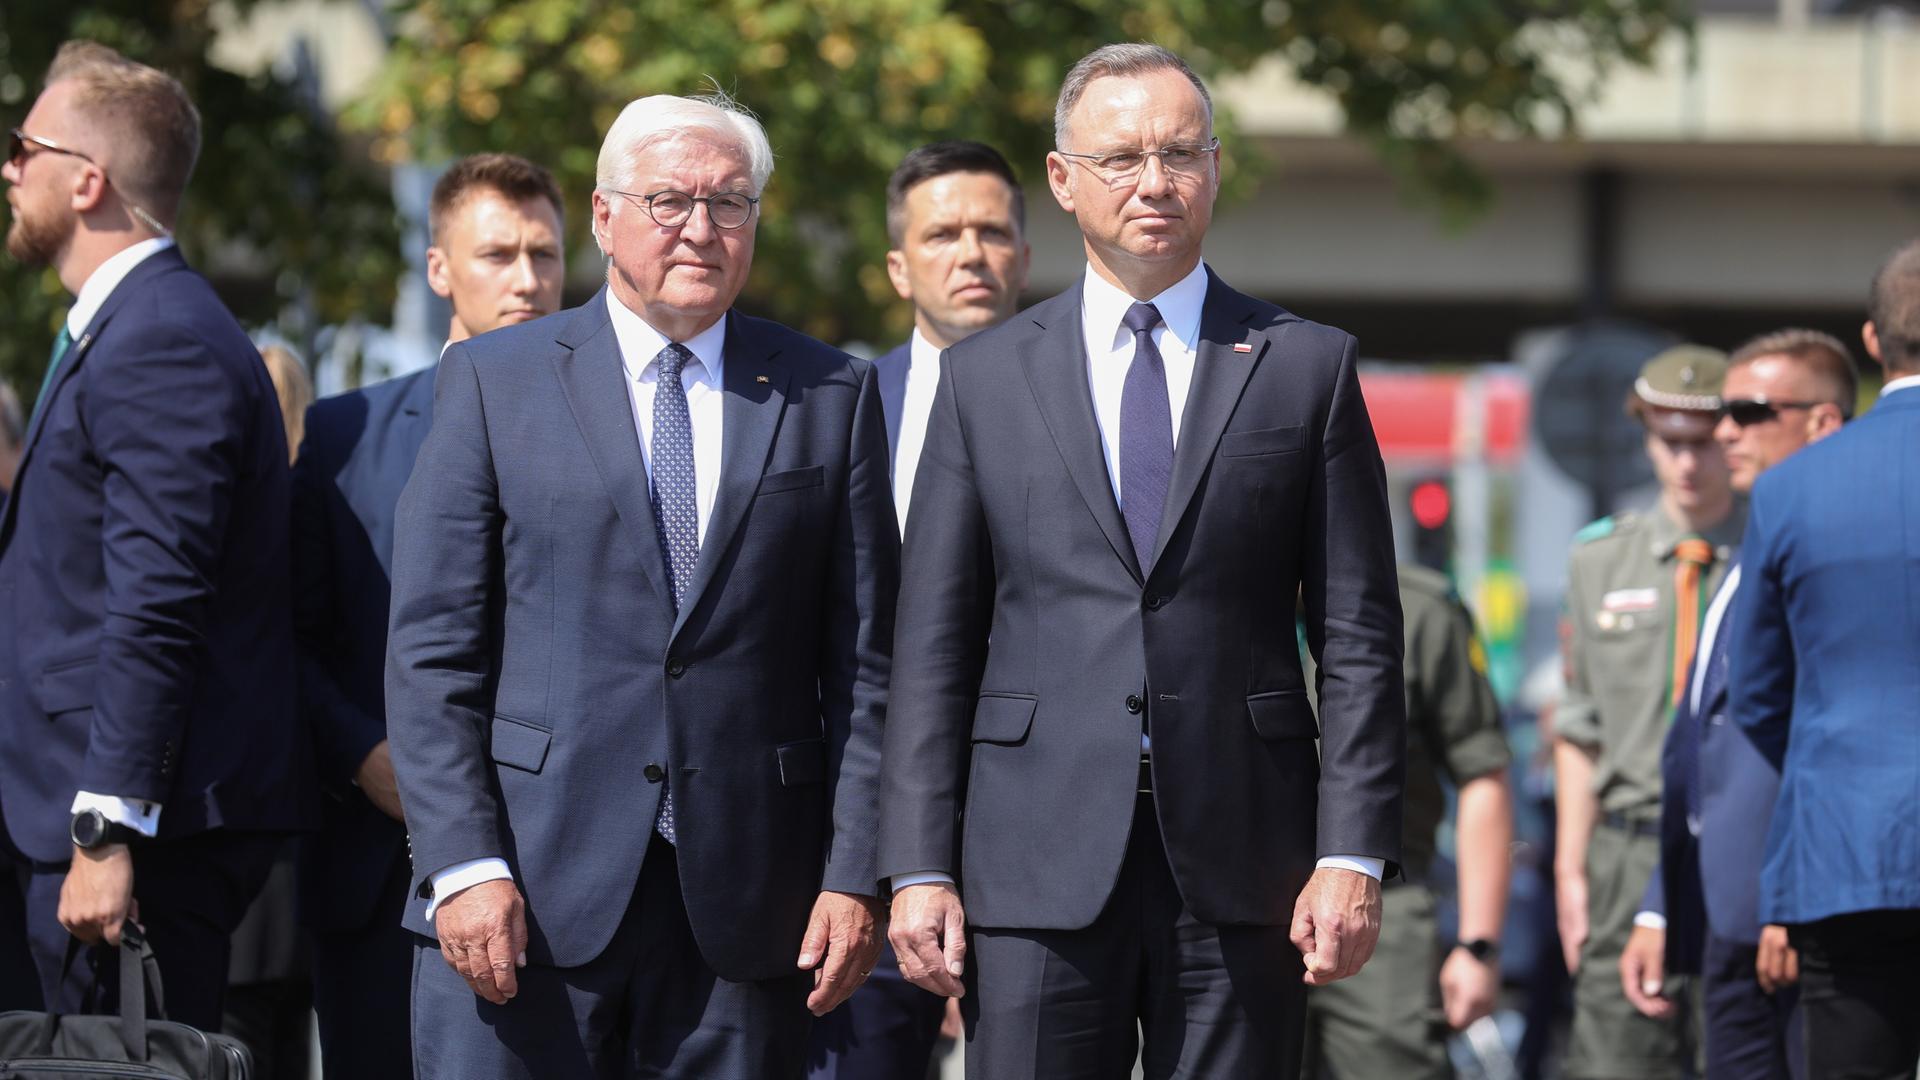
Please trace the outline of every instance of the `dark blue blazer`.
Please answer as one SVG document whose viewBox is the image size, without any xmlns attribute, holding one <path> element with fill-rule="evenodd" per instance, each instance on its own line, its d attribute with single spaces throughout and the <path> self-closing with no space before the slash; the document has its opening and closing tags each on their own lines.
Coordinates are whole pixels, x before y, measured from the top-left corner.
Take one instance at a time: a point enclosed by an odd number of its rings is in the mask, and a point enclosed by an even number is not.
<svg viewBox="0 0 1920 1080">
<path fill-rule="evenodd" d="M 351 782 L 361 761 L 386 735 L 384 680 L 395 511 L 431 422 L 435 367 L 430 368 L 319 401 L 307 411 L 304 445 L 294 468 L 296 635 L 299 649 L 301 710 L 313 735 L 322 790 L 322 831 L 310 840 L 302 861 L 302 899 L 306 922 L 321 930 L 359 930 L 374 917 L 383 886 L 396 862 L 405 857 L 405 829 L 376 808 Z"/>
<path fill-rule="evenodd" d="M 1759 875 L 1756 854 L 1762 850 L 1779 788 L 1779 773 L 1728 714 L 1729 658 L 1735 650 L 1730 604 L 1708 654 L 1696 658 L 1695 664 L 1706 664 L 1698 713 L 1694 712 L 1690 693 L 1682 699 L 1663 752 L 1662 857 L 1645 895 L 1643 909 L 1663 912 L 1667 919 L 1668 971 L 1699 973 L 1708 932 L 1725 941 L 1756 944 L 1762 924 L 1758 916 Z"/>
<path fill-rule="evenodd" d="M 1730 683 L 1732 713 L 1770 760 L 1783 763 L 1781 791 L 1767 838 L 1758 916 L 1767 923 L 1797 924 L 1870 909 L 1920 909 L 1920 653 L 1920 395 L 1920 389 L 1885 396 L 1866 416 L 1771 468 L 1755 485 L 1743 553 L 1743 582 L 1734 606 L 1735 641 Z"/>
<path fill-rule="evenodd" d="M 0 512 L 0 746 L 0 800 L 10 837 L 28 857 L 51 862 L 70 858 L 68 823 L 75 790 L 160 802 L 162 839 L 217 828 L 280 830 L 310 825 L 313 811 L 304 737 L 295 720 L 288 542 L 289 478 L 285 437 L 274 390 L 255 348 L 203 278 L 172 248 L 141 261 L 118 285 L 65 358 L 29 431 L 12 496 Z"/>
<path fill-rule="evenodd" d="M 434 423 L 398 507 L 386 700 L 392 745 L 412 842 L 415 891 L 423 895 L 432 874 L 473 858 L 504 856 L 527 900 L 530 962 L 575 967 L 598 956 L 621 924 L 643 864 L 664 779 L 674 790 L 679 875 L 688 921 L 703 958 L 720 977 L 737 981 L 787 975 L 819 889 L 875 893 L 876 788 L 898 573 L 898 543 L 886 467 L 885 428 L 870 365 L 774 323 L 729 313 L 723 367 L 723 472 L 692 580 L 677 611 L 661 550 L 621 356 L 603 291 L 581 307 L 454 345 L 440 361 Z M 405 926 L 430 935 L 421 901 L 407 904 Z"/>
<path fill-rule="evenodd" d="M 877 357 L 872 363 L 884 413 L 889 457 L 889 474 L 891 478 L 892 463 L 897 456 L 904 404 L 905 384 L 911 361 L 911 340 Z"/>
</svg>

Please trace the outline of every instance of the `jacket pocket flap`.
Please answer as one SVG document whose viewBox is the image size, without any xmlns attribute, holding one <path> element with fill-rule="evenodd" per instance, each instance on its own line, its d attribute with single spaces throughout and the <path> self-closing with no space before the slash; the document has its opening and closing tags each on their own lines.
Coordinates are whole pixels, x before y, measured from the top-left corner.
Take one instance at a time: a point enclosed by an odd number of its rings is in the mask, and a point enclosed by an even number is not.
<svg viewBox="0 0 1920 1080">
<path fill-rule="evenodd" d="M 492 723 L 492 759 L 498 763 L 533 772 L 541 771 L 550 745 L 551 733 L 540 727 L 502 715 L 494 715 Z"/>
<path fill-rule="evenodd" d="M 814 465 L 796 469 L 763 475 L 758 486 L 757 494 L 764 495 L 788 490 L 821 485 L 824 481 L 824 466 Z"/>
<path fill-rule="evenodd" d="M 1305 426 L 1295 425 L 1282 427 L 1225 433 L 1222 437 L 1219 446 L 1219 455 L 1225 457 L 1242 457 L 1291 452 L 1303 449 L 1305 444 Z"/>
<path fill-rule="evenodd" d="M 71 661 L 55 665 L 41 672 L 32 682 L 32 692 L 34 700 L 44 714 L 50 716 L 74 710 L 92 707 L 95 702 L 95 677 L 98 661 L 90 657 L 79 661 Z"/>
<path fill-rule="evenodd" d="M 1030 696 L 984 695 L 978 699 L 970 738 L 975 742 L 1016 744 L 1025 740 L 1029 733 L 1038 700 Z"/>
<path fill-rule="evenodd" d="M 809 739 L 780 745 L 775 748 L 783 786 L 791 787 L 824 782 L 826 771 L 826 758 L 825 743 L 823 739 Z"/>
<path fill-rule="evenodd" d="M 1288 690 L 1252 695 L 1247 698 L 1247 705 L 1253 727 L 1261 738 L 1266 740 L 1299 739 L 1313 739 L 1319 736 L 1318 724 L 1304 690 Z"/>
</svg>

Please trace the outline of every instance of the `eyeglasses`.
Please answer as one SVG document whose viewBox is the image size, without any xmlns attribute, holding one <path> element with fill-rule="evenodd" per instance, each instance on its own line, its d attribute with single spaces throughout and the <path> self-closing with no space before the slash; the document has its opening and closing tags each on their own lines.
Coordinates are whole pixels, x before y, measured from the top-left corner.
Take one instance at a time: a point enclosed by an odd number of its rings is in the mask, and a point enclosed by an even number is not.
<svg viewBox="0 0 1920 1080">
<path fill-rule="evenodd" d="M 705 204 L 710 222 L 717 228 L 731 230 L 745 225 L 752 215 L 759 198 L 735 192 L 726 192 L 704 197 L 696 197 L 682 191 L 664 190 L 645 195 L 605 188 L 611 194 L 621 195 L 639 202 L 653 221 L 665 228 L 680 227 L 690 220 L 696 204 Z"/>
<path fill-rule="evenodd" d="M 6 161 L 17 169 L 24 168 L 27 159 L 36 153 L 49 152 L 76 157 L 93 165 L 93 159 L 84 153 L 64 147 L 49 140 L 27 134 L 17 127 L 10 131 Z"/>
<path fill-rule="evenodd" d="M 1820 402 L 1780 401 L 1770 400 L 1763 397 L 1723 400 L 1718 414 L 1729 419 L 1742 428 L 1776 420 L 1781 410 L 1807 410 L 1826 403 Z"/>
<path fill-rule="evenodd" d="M 1087 161 L 1092 168 L 1110 180 L 1121 181 L 1132 179 L 1141 173 L 1148 158 L 1158 157 L 1164 169 L 1174 174 L 1193 175 L 1201 173 L 1220 144 L 1216 137 L 1201 145 L 1174 145 L 1155 150 L 1124 150 L 1098 154 L 1077 153 L 1056 150 L 1062 157 Z"/>
<path fill-rule="evenodd" d="M 29 158 L 40 153 L 52 153 L 75 157 L 97 167 L 110 185 L 111 181 L 102 166 L 87 154 L 60 145 L 44 138 L 27 134 L 17 127 L 10 131 L 6 161 L 18 170 L 23 170 Z M 123 189 L 120 202 L 136 217 L 161 236 L 171 236 L 173 231 L 126 197 Z"/>
</svg>

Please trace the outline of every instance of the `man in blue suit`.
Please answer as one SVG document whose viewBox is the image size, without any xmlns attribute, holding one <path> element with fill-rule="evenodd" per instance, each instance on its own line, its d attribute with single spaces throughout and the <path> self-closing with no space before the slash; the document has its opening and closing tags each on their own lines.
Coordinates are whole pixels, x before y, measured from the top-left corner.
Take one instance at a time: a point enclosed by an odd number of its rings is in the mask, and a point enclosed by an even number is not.
<svg viewBox="0 0 1920 1080">
<path fill-rule="evenodd" d="M 64 965 L 70 941 L 117 943 L 128 918 L 141 923 L 163 967 L 169 1017 L 217 1031 L 226 984 L 230 935 L 263 881 L 281 834 L 312 823 L 304 737 L 295 725 L 289 592 L 287 448 L 275 393 L 257 351 L 203 278 L 183 261 L 169 234 L 199 148 L 199 115 L 176 80 L 87 41 L 62 46 L 40 97 L 13 136 L 3 174 L 13 214 L 6 247 L 20 263 L 52 266 L 74 297 L 33 412 L 13 492 L 0 517 L 0 875 L 26 922 L 0 926 L 0 996 L 68 1011 L 87 1009 L 88 965 Z M 98 966 L 111 995 L 118 967 L 109 958 Z"/>
<path fill-rule="evenodd" d="M 1737 726 L 1728 723 L 1728 659 L 1738 648 L 1724 619 L 1742 576 L 1737 561 L 1707 609 L 1697 653 L 1664 747 L 1660 863 L 1650 881 L 1619 967 L 1624 994 L 1642 1013 L 1660 1020 L 1676 1010 L 1665 981 L 1668 974 L 1701 974 L 1707 1075 L 1720 1080 L 1781 1080 L 1802 1076 L 1795 961 L 1784 927 L 1760 924 L 1757 914 L 1760 876 L 1753 855 L 1763 847 L 1778 788 L 1778 773 Z M 1726 456 L 1733 488 L 1745 496 L 1760 475 L 1790 455 L 1841 430 L 1858 394 L 1852 359 L 1843 343 L 1818 330 L 1788 329 L 1756 337 L 1731 355 L 1716 436 Z"/>
<path fill-rule="evenodd" d="M 802 1077 L 811 1017 L 832 1010 L 870 973 L 877 951 L 876 789 L 899 565 L 879 398 L 871 366 L 786 328 L 730 310 L 750 268 L 760 197 L 774 164 L 763 128 L 726 96 L 646 98 L 629 104 L 608 131 L 599 160 L 592 231 L 608 262 L 608 287 L 580 307 L 452 346 L 440 362 L 434 422 L 397 511 L 387 695 L 389 734 L 414 857 L 406 925 L 420 935 L 412 997 L 416 1077 Z"/>
<path fill-rule="evenodd" d="M 323 1064 L 330 1077 L 404 1076 L 411 1071 L 407 997 L 415 938 L 400 925 L 411 873 L 386 730 L 384 681 L 395 509 L 431 423 L 435 365 L 420 371 L 317 402 L 307 413 L 305 445 L 294 469 L 295 622 L 300 654 L 300 705 L 314 736 L 323 791 L 321 831 L 302 853 L 303 921 L 315 931 L 314 982 Z M 429 206 L 428 285 L 451 303 L 448 345 L 503 326 L 551 314 L 559 308 L 563 281 L 562 196 L 548 171 L 512 154 L 482 154 L 456 161 L 437 182 Z"/>
<path fill-rule="evenodd" d="M 895 506 L 902 533 L 944 350 L 975 333 L 1004 323 L 1014 312 L 1025 284 L 1031 251 L 1024 238 L 1024 196 L 1010 165 L 996 149 L 978 142 L 957 139 L 921 146 L 908 154 L 892 174 L 887 188 L 888 272 L 897 293 L 915 308 L 912 339 L 874 361 L 888 434 Z M 841 1008 L 816 1022 L 811 1040 L 810 1080 L 918 1080 L 926 1074 L 946 1014 L 957 1032 L 958 1004 L 907 982 L 890 945 L 885 943 L 871 979 Z"/>
<path fill-rule="evenodd" d="M 1920 461 L 1920 242 L 1898 252 L 1876 276 L 1864 341 L 1889 378 L 1877 405 L 1846 429 L 1769 470 L 1755 486 L 1743 563 L 1745 579 L 1731 616 L 1734 641 L 1729 692 L 1731 711 L 1764 757 L 1781 767 L 1780 793 L 1767 836 L 1760 886 L 1759 919 L 1786 926 L 1799 954 L 1808 1074 L 1814 1078 L 1913 1077 L 1920 1051 L 1920 808 L 1914 803 L 1920 782 Z"/>
</svg>

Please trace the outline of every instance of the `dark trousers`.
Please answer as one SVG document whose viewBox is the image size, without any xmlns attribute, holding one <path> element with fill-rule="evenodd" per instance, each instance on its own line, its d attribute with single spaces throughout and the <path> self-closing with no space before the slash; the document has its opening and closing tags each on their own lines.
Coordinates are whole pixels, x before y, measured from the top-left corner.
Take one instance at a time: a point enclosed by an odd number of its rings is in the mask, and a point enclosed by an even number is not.
<svg viewBox="0 0 1920 1080">
<path fill-rule="evenodd" d="M 1805 1074 L 1797 987 L 1789 987 L 1774 995 L 1761 990 L 1754 969 L 1758 950 L 1756 943 L 1727 941 L 1709 932 L 1703 960 L 1702 981 L 1706 1076 L 1715 1080 L 1802 1080 Z"/>
<path fill-rule="evenodd" d="M 847 1001 L 824 1017 L 815 1019 L 811 1033 L 807 1076 L 811 1080 L 921 1080 L 927 1075 L 948 999 L 910 984 L 899 972 L 897 958 L 890 944 L 885 944 L 871 976 Z"/>
<path fill-rule="evenodd" d="M 133 845 L 134 893 L 142 926 L 158 960 L 164 985 L 167 1018 L 208 1031 L 220 1031 L 228 975 L 231 935 L 264 882 L 280 842 L 278 837 L 216 830 L 182 838 L 141 842 Z M 25 860 L 9 842 L 0 853 L 0 874 L 11 886 L 12 896 L 0 904 L 0 914 L 17 902 L 23 917 L 15 924 L 0 921 L 0 962 L 12 966 L 0 972 L 0 985 L 36 987 L 38 1000 L 27 1005 L 67 1013 L 110 1013 L 118 1011 L 118 967 L 116 950 L 88 948 L 70 968 L 63 967 L 70 936 L 57 920 L 58 902 L 69 864 Z"/>
<path fill-rule="evenodd" d="M 411 1075 L 410 995 L 415 946 L 420 939 L 399 924 L 409 896 L 410 870 L 405 857 L 394 860 L 382 889 L 382 896 L 368 925 L 354 930 L 314 932 L 313 998 L 318 1020 L 323 1074 L 330 1080 L 404 1080 Z"/>
<path fill-rule="evenodd" d="M 1920 963 L 1920 910 L 1882 910 L 1847 914 L 1789 928 L 1791 941 L 1800 954 L 1801 1006 L 1804 1023 L 1808 1080 L 1913 1080 L 1920 1057 Z"/>
<path fill-rule="evenodd" d="M 1146 1080 L 1230 1080 L 1298 1077 L 1301 1062 L 1305 999 L 1303 959 L 1288 939 L 1287 926 L 1217 927 L 1199 922 L 1185 909 L 1170 871 L 1150 795 L 1138 799 L 1128 848 L 1112 897 L 1092 926 L 1069 931 L 976 928 L 972 931 L 962 1012 L 967 1028 L 966 1067 L 969 1080 L 1128 1080 L 1140 1048 Z M 1289 914 L 1294 897 L 1275 900 Z"/>
<path fill-rule="evenodd" d="M 804 1005 L 814 979 L 810 971 L 763 982 L 735 983 L 718 978 L 702 959 L 688 923 L 673 849 L 655 834 L 628 910 L 607 948 L 589 964 L 566 969 L 532 964 L 518 971 L 519 995 L 499 1007 L 479 998 L 447 964 L 432 941 L 416 939 L 412 985 L 415 1077 L 419 1080 L 469 1080 L 665 1078 L 675 1080 L 799 1080 L 804 1074 L 810 1015 Z"/>
</svg>

